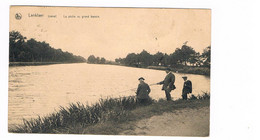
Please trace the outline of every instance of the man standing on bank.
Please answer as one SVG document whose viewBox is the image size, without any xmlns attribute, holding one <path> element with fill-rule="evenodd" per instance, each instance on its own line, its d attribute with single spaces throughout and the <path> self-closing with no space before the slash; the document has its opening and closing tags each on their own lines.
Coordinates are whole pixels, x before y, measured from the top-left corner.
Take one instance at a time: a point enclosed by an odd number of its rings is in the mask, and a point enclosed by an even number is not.
<svg viewBox="0 0 260 140">
<path fill-rule="evenodd" d="M 164 90 L 166 95 L 166 97 L 168 101 L 173 100 L 171 99 L 171 95 L 170 92 L 175 89 L 176 89 L 175 84 L 174 86 L 175 81 L 175 77 L 173 73 L 172 73 L 170 68 L 167 68 L 166 71 L 167 74 L 164 80 L 156 84 L 163 84 L 162 90 Z"/>
<path fill-rule="evenodd" d="M 142 104 L 144 104 L 148 102 L 150 98 L 149 95 L 150 91 L 151 92 L 150 88 L 148 84 L 143 81 L 146 80 L 142 77 L 141 77 L 138 79 L 140 83 L 139 83 L 136 93 L 137 97 L 137 101 Z"/>
<path fill-rule="evenodd" d="M 183 100 L 187 100 L 187 94 L 192 93 L 192 82 L 189 80 L 187 80 L 187 76 L 183 76 L 182 78 L 184 79 L 184 83 L 182 92 L 182 96 Z"/>
</svg>

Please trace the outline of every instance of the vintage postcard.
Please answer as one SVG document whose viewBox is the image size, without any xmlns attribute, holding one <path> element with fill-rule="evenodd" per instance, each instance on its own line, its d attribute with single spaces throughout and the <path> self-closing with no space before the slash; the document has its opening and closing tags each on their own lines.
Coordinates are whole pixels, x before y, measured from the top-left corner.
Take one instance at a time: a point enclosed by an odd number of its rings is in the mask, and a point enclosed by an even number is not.
<svg viewBox="0 0 260 140">
<path fill-rule="evenodd" d="M 211 22 L 211 9 L 181 9 L 159 8 L 110 8 L 88 7 L 55 7 L 33 6 L 10 6 L 9 53 L 9 77 L 8 110 L 8 129 L 10 133 L 84 134 L 117 135 L 171 136 L 198 136 L 202 137 L 209 136 L 210 108 Z"/>
</svg>

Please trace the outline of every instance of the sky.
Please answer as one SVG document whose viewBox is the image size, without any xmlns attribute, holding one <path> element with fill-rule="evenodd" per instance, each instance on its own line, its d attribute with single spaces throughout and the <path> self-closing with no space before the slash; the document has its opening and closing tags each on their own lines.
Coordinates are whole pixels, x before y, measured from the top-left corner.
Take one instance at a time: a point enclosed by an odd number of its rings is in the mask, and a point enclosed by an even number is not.
<svg viewBox="0 0 260 140">
<path fill-rule="evenodd" d="M 114 60 L 115 58 L 124 57 L 129 53 L 140 53 L 143 49 L 154 55 L 158 51 L 169 54 L 174 52 L 176 48 L 180 48 L 184 42 L 188 41 L 187 45 L 192 47 L 196 51 L 202 53 L 205 48 L 211 45 L 211 10 L 207 9 L 168 9 L 134 8 L 97 8 L 75 7 L 40 7 L 12 6 L 10 9 L 10 31 L 14 30 L 19 32 L 28 39 L 33 38 L 39 41 L 44 41 L 50 44 L 54 48 L 70 52 L 76 55 L 80 55 L 86 58 L 90 55 L 93 55 L 106 58 L 108 60 Z M 21 19 L 16 19 L 16 14 L 21 15 Z"/>
</svg>

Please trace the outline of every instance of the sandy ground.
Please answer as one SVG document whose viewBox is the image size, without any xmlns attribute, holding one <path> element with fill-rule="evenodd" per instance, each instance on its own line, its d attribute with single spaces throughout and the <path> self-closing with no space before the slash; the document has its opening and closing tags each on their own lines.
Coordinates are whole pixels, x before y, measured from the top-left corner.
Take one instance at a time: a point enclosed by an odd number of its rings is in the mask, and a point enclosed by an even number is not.
<svg viewBox="0 0 260 140">
<path fill-rule="evenodd" d="M 137 122 L 136 123 L 133 129 L 131 130 L 124 131 L 121 135 L 140 135 L 161 136 L 208 136 L 209 134 L 209 107 L 202 107 L 204 108 L 194 109 L 190 109 L 190 108 L 174 111 L 176 112 L 166 113 L 158 116 L 154 116 L 150 118 L 141 120 Z"/>
</svg>

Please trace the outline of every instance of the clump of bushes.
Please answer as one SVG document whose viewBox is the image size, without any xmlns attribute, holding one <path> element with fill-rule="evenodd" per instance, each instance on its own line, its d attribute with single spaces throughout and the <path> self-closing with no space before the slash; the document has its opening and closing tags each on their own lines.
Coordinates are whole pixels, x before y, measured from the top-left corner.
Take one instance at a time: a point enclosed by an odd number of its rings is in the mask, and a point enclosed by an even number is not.
<svg viewBox="0 0 260 140">
<path fill-rule="evenodd" d="M 210 94 L 206 92 L 202 92 L 204 93 L 201 95 L 196 96 L 192 94 L 191 95 L 189 99 L 190 100 L 201 100 L 210 99 Z"/>
</svg>

